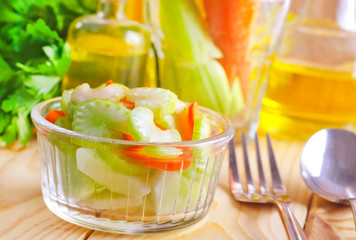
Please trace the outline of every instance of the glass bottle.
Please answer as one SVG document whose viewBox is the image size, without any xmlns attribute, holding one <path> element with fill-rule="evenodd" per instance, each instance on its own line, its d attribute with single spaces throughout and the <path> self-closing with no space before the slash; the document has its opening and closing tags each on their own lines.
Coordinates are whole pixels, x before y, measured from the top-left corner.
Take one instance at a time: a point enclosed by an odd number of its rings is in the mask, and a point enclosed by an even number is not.
<svg viewBox="0 0 356 240">
<path fill-rule="evenodd" d="M 278 51 L 269 73 L 268 85 L 263 103 L 260 124 L 260 132 L 269 132 L 276 137 L 298 139 L 304 139 L 323 128 L 341 128 L 356 131 L 356 0 L 308 0 L 299 15 L 289 15 Z"/>
<path fill-rule="evenodd" d="M 155 11 L 151 11 L 151 22 L 162 30 L 155 33 L 162 33 L 161 44 L 157 40 L 157 52 L 161 86 L 175 92 L 180 99 L 187 102 L 196 102 L 200 105 L 219 112 L 230 118 L 234 124 L 237 140 L 243 131 L 248 136 L 254 136 L 256 132 L 262 98 L 266 85 L 266 75 L 275 47 L 275 43 L 279 37 L 289 5 L 290 0 L 226 0 L 222 1 L 210 0 L 150 0 L 160 6 Z"/>
<path fill-rule="evenodd" d="M 96 14 L 83 16 L 73 21 L 69 27 L 67 40 L 71 50 L 71 57 L 72 61 L 69 69 L 62 81 L 62 90 L 73 88 L 80 84 L 87 82 L 93 87 L 97 87 L 109 80 L 124 84 L 129 87 L 145 86 L 146 69 L 148 54 L 151 46 L 149 29 L 145 25 L 133 20 L 129 20 L 126 15 L 127 0 L 101 0 L 98 5 L 98 10 Z"/>
</svg>

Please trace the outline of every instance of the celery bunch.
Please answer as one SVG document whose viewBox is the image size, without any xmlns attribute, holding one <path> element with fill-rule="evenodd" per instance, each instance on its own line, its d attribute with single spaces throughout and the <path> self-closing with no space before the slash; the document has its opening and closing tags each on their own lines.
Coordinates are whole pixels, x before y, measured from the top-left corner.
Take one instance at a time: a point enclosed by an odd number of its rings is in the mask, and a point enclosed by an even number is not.
<svg viewBox="0 0 356 240">
<path fill-rule="evenodd" d="M 160 0 L 160 13 L 161 27 L 164 34 L 164 41 L 165 45 L 164 52 L 165 53 L 164 66 L 161 66 L 162 72 L 162 87 L 167 88 L 176 93 L 180 99 L 189 102 L 197 101 L 201 105 L 210 108 L 228 116 L 232 116 L 238 112 L 244 106 L 239 80 L 234 81 L 233 87 L 229 85 L 227 76 L 222 66 L 216 59 L 222 57 L 220 50 L 215 46 L 206 30 L 204 28 L 200 19 L 198 10 L 193 1 L 189 0 L 174 1 L 168 0 Z"/>
</svg>

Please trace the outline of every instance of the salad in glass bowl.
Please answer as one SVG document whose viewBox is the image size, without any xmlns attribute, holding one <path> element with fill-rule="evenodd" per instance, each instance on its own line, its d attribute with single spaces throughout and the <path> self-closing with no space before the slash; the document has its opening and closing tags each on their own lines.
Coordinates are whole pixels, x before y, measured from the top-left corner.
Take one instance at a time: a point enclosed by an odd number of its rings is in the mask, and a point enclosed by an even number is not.
<svg viewBox="0 0 356 240">
<path fill-rule="evenodd" d="M 180 228 L 191 224 L 203 218 L 207 213 L 214 196 L 224 152 L 228 142 L 233 137 L 233 126 L 227 118 L 211 110 L 199 107 L 196 103 L 185 103 L 179 100 L 173 92 L 160 88 L 131 88 L 109 81 L 107 84 L 93 89 L 87 84 L 83 84 L 71 90 L 64 91 L 62 97 L 45 101 L 39 104 L 32 110 L 31 117 L 37 129 L 38 141 L 41 163 L 42 190 L 45 203 L 50 210 L 61 218 L 78 225 L 104 231 L 124 233 L 144 233 L 157 232 Z"/>
</svg>

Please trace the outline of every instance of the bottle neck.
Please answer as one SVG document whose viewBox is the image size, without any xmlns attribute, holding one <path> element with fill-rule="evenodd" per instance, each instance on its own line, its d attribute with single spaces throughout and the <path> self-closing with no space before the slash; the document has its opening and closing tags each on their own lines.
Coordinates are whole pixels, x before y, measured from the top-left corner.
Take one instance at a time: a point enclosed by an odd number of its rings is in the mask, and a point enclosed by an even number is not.
<svg viewBox="0 0 356 240">
<path fill-rule="evenodd" d="M 125 11 L 127 3 L 127 0 L 100 0 L 98 5 L 98 9 L 97 13 L 99 17 L 104 18 L 126 19 Z"/>
</svg>

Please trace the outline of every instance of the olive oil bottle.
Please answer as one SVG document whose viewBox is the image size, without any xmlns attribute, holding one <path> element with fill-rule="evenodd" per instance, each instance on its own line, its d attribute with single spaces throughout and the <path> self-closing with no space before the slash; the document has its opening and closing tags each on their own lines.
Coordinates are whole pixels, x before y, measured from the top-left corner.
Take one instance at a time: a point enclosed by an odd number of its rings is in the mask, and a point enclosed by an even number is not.
<svg viewBox="0 0 356 240">
<path fill-rule="evenodd" d="M 283 62 L 276 61 L 270 70 L 267 89 L 262 108 L 260 127 L 262 129 L 266 129 L 274 135 L 293 138 L 306 138 L 320 129 L 325 128 L 344 128 L 350 130 L 356 130 L 356 77 L 349 71 L 331 67 L 327 68 L 320 66 L 313 66 L 307 63 L 283 61 Z"/>
<path fill-rule="evenodd" d="M 144 24 L 128 19 L 126 15 L 127 0 L 100 0 L 96 14 L 83 16 L 73 21 L 69 28 L 67 41 L 70 47 L 72 61 L 68 71 L 64 77 L 62 83 L 62 90 L 73 88 L 83 83 L 88 82 L 92 87 L 96 87 L 104 83 L 109 80 L 127 85 L 129 87 L 135 87 L 148 85 L 145 80 L 148 56 L 151 46 L 149 29 Z"/>
<path fill-rule="evenodd" d="M 348 21 L 354 18 L 356 11 L 353 1 L 342 0 L 316 0 L 306 0 L 299 14 L 289 16 L 273 63 L 270 69 L 265 97 L 262 104 L 260 127 L 260 132 L 268 132 L 275 137 L 294 139 L 306 139 L 319 130 L 325 128 L 341 128 L 356 132 L 356 21 Z"/>
</svg>

